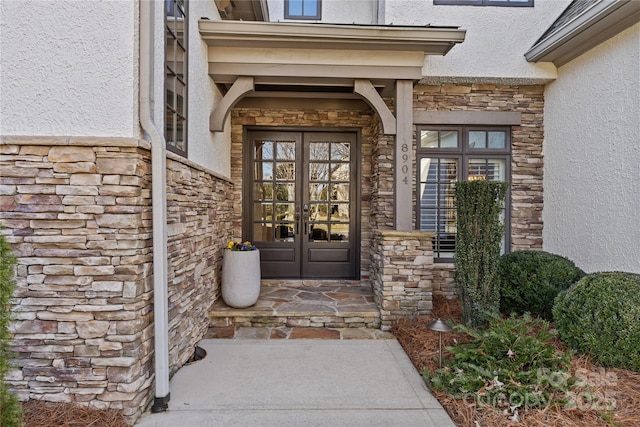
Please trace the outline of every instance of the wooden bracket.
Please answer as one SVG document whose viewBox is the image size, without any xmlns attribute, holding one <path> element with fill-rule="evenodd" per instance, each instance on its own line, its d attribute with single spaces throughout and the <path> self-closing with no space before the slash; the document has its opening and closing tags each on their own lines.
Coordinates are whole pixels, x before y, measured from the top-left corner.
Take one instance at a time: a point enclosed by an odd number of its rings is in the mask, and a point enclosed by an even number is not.
<svg viewBox="0 0 640 427">
<path fill-rule="evenodd" d="M 382 122 L 384 135 L 395 135 L 397 127 L 396 124 L 396 118 L 391 112 L 382 98 L 369 80 L 363 79 L 356 79 L 354 82 L 354 93 L 355 93 L 363 97 L 366 102 L 378 113 Z"/>
<path fill-rule="evenodd" d="M 215 132 L 220 132 L 224 130 L 224 123 L 231 109 L 248 93 L 254 91 L 254 78 L 247 76 L 240 76 L 235 81 L 232 86 L 220 102 L 214 109 L 210 116 L 210 131 Z"/>
</svg>

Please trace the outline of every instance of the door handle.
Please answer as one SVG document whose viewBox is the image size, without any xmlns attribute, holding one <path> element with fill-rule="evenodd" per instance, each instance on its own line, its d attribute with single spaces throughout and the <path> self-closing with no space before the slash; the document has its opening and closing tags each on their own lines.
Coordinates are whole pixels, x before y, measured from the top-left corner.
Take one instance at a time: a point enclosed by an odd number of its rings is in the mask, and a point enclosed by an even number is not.
<svg viewBox="0 0 640 427">
<path fill-rule="evenodd" d="M 308 236 L 308 214 L 309 208 L 308 204 L 304 204 L 303 209 L 303 219 L 304 223 L 303 226 L 303 230 L 304 234 Z"/>
<path fill-rule="evenodd" d="M 299 233 L 300 221 L 300 206 L 298 205 L 296 205 L 295 210 L 295 217 L 294 215 L 295 221 L 295 235 L 298 235 Z"/>
<path fill-rule="evenodd" d="M 308 215 L 305 211 L 305 213 L 303 216 L 303 231 L 305 235 L 308 235 Z"/>
<path fill-rule="evenodd" d="M 302 207 L 302 218 L 304 222 L 302 229 L 305 235 L 309 235 L 309 206 L 306 202 Z"/>
</svg>

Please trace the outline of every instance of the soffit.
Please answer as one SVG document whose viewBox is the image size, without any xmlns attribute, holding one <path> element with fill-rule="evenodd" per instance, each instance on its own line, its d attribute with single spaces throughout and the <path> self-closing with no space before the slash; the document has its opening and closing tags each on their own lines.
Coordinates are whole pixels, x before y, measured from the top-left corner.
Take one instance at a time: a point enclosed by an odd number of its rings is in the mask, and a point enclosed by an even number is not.
<svg viewBox="0 0 640 427">
<path fill-rule="evenodd" d="M 397 79 L 416 80 L 421 79 L 424 55 L 444 55 L 457 44 L 464 40 L 466 31 L 451 27 L 408 27 L 343 25 L 224 21 L 200 20 L 199 27 L 201 37 L 208 44 L 209 74 L 224 93 L 229 89 L 238 76 L 254 76 L 257 91 L 246 96 L 259 96 L 260 88 L 270 88 L 273 92 L 309 92 L 320 98 L 325 94 L 337 94 L 344 93 L 345 97 L 352 97 L 354 93 L 340 88 L 354 87 L 354 79 L 369 79 L 381 94 L 393 87 Z M 278 86 L 287 87 L 283 90 L 278 91 Z"/>
<path fill-rule="evenodd" d="M 267 0 L 245 0 L 241 1 L 225 0 L 214 0 L 222 19 L 229 20 L 258 21 L 269 21 Z"/>
</svg>

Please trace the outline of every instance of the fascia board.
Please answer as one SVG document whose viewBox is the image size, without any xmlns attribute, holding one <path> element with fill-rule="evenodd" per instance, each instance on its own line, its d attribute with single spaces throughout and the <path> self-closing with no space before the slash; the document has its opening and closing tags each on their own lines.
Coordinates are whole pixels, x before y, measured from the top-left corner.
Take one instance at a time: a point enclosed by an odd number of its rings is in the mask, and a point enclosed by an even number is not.
<svg viewBox="0 0 640 427">
<path fill-rule="evenodd" d="M 258 22 L 199 20 L 199 28 L 202 39 L 210 46 L 252 47 L 271 48 L 320 48 L 341 49 L 422 51 L 428 54 L 445 54 L 456 44 L 464 41 L 466 30 L 454 28 L 439 28 L 393 27 L 375 26 L 367 27 L 321 24 L 301 24 Z"/>
</svg>

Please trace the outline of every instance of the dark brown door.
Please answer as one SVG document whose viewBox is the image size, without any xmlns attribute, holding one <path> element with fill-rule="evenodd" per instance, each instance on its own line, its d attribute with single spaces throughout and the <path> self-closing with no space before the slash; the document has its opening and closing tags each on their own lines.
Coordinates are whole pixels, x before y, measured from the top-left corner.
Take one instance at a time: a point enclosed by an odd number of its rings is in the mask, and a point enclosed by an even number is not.
<svg viewBox="0 0 640 427">
<path fill-rule="evenodd" d="M 253 131 L 248 133 L 248 152 L 245 194 L 245 234 L 261 251 L 262 278 L 357 278 L 359 273 L 358 192 L 356 133 L 320 132 L 287 132 Z"/>
</svg>

